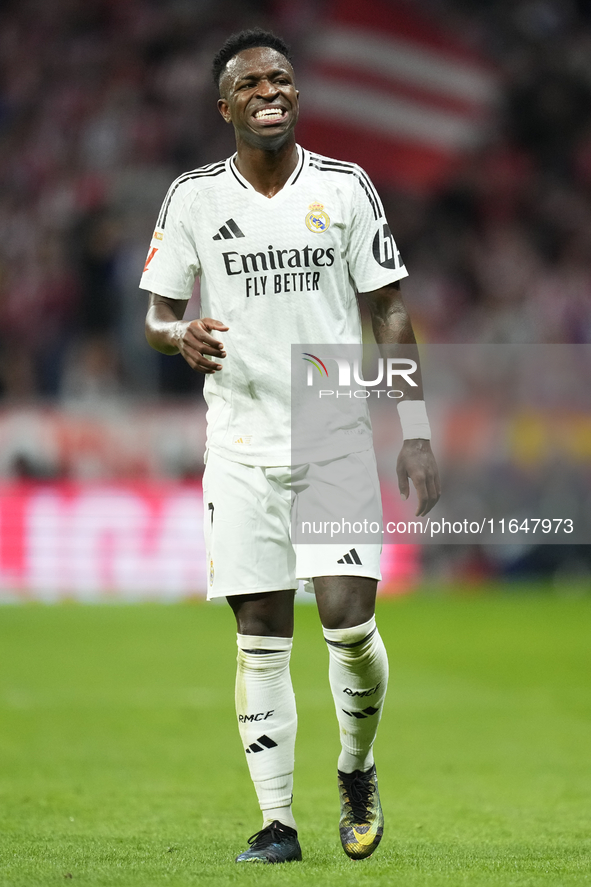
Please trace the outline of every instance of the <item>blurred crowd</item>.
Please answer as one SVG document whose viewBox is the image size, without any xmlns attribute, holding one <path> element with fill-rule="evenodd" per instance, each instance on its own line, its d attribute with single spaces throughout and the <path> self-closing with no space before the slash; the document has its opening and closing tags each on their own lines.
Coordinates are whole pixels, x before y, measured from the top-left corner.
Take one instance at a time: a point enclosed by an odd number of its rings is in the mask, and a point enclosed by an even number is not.
<svg viewBox="0 0 591 887">
<path fill-rule="evenodd" d="M 496 117 L 481 147 L 464 160 L 444 191 L 428 201 L 390 193 L 388 204 L 389 214 L 412 276 L 403 286 L 423 341 L 454 343 L 591 343 L 591 6 L 582 0 L 469 0 L 450 2 L 434 0 L 425 6 L 447 26 L 451 24 L 477 48 L 486 53 L 500 73 L 501 98 Z"/>
<path fill-rule="evenodd" d="M 91 400 L 123 391 L 139 394 L 182 393 L 199 381 L 177 361 L 163 361 L 146 346 L 142 331 L 147 298 L 137 288 L 159 205 L 172 179 L 182 171 L 227 155 L 232 149 L 230 134 L 217 124 L 216 96 L 210 74 L 211 59 L 228 33 L 255 20 L 268 21 L 264 2 L 199 0 L 18 0 L 1 5 L 0 23 L 0 389 L 5 401 L 26 400 L 39 396 Z"/>
<path fill-rule="evenodd" d="M 219 123 L 210 73 L 211 58 L 230 31 L 259 23 L 286 35 L 304 60 L 306 32 L 322 14 L 323 2 L 304 4 L 299 19 L 290 4 L 251 0 L 16 0 L 0 5 L 0 395 L 7 404 L 41 397 L 84 402 L 116 395 L 180 395 L 194 391 L 202 381 L 180 360 L 162 359 L 145 345 L 142 329 L 147 297 L 137 287 L 158 207 L 171 180 L 182 171 L 225 157 L 233 150 L 232 132 Z M 429 196 L 405 193 L 380 182 L 390 222 L 412 275 L 403 287 L 421 339 L 433 342 L 591 342 L 591 15 L 582 0 L 415 0 L 417 8 L 457 32 L 494 62 L 502 82 L 502 101 L 481 148 L 462 162 L 444 190 Z"/>
</svg>

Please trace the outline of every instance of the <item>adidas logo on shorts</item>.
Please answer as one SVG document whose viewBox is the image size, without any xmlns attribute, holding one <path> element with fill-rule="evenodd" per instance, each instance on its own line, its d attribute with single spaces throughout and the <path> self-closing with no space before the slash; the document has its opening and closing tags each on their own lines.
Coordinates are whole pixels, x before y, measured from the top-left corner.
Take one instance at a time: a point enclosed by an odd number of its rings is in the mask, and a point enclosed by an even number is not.
<svg viewBox="0 0 591 887">
<path fill-rule="evenodd" d="M 244 238 L 245 236 L 234 220 L 230 218 L 220 228 L 217 234 L 212 237 L 215 242 L 223 239 Z"/>
<path fill-rule="evenodd" d="M 337 563 L 342 564 L 346 563 L 349 564 L 353 564 L 362 565 L 362 562 L 358 554 L 353 547 L 349 552 L 345 554 L 342 558 L 337 561 Z"/>
</svg>

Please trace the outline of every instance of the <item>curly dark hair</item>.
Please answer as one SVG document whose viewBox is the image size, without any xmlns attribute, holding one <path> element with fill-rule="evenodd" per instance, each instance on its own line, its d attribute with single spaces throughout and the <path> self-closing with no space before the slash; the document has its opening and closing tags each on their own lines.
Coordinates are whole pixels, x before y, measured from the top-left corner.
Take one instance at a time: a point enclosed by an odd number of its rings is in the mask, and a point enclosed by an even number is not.
<svg viewBox="0 0 591 887">
<path fill-rule="evenodd" d="M 291 62 L 290 50 L 287 44 L 279 37 L 271 32 L 258 28 L 241 31 L 230 36 L 213 59 L 212 70 L 213 79 L 218 89 L 221 77 L 229 61 L 243 50 L 256 47 L 268 47 L 274 49 Z"/>
</svg>

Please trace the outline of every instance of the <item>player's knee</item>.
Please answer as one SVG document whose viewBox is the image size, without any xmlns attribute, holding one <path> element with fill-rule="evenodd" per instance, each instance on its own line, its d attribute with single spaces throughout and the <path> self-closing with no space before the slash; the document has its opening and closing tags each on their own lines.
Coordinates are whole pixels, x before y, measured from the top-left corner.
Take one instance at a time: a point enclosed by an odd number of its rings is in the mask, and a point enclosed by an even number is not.
<svg viewBox="0 0 591 887">
<path fill-rule="evenodd" d="M 338 613 L 332 612 L 328 615 L 322 616 L 322 624 L 325 629 L 338 630 L 353 628 L 368 621 L 373 616 L 373 610 L 369 611 L 358 611 L 354 614 L 348 613 Z"/>
<path fill-rule="evenodd" d="M 376 580 L 360 577 L 324 577 L 314 580 L 317 603 L 322 624 L 324 628 L 335 630 L 352 628 L 366 622 L 372 618 L 375 612 L 375 601 L 377 584 Z"/>
<path fill-rule="evenodd" d="M 264 637 L 283 637 L 288 638 L 293 636 L 293 623 L 285 620 L 269 619 L 264 619 L 255 617 L 237 618 L 237 629 L 239 634 Z"/>
<path fill-rule="evenodd" d="M 294 591 L 228 598 L 236 619 L 237 629 L 240 634 L 267 637 L 283 637 L 288 638 L 293 636 L 293 605 Z"/>
</svg>

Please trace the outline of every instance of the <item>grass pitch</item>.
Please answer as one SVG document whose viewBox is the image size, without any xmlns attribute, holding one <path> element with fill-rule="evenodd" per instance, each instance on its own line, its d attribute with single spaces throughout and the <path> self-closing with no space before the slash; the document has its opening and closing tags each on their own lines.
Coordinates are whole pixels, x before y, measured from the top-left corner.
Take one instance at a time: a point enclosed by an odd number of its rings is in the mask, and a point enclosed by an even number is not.
<svg viewBox="0 0 591 887">
<path fill-rule="evenodd" d="M 217 605 L 2 607 L 0 617 L 0 884 L 16 887 L 70 883 L 130 887 L 198 885 L 358 885 L 543 887 L 591 884 L 591 599 L 532 595 L 460 598 L 410 598 L 380 602 L 379 624 L 390 654 L 392 682 L 375 752 L 386 819 L 386 834 L 375 857 L 363 862 L 348 861 L 339 846 L 336 778 L 337 730 L 326 674 L 328 658 L 314 607 L 298 607 L 292 670 L 301 720 L 296 757 L 295 809 L 304 856 L 302 864 L 240 868 L 232 860 L 261 825 L 233 715 L 234 629 L 230 608 Z"/>
</svg>

